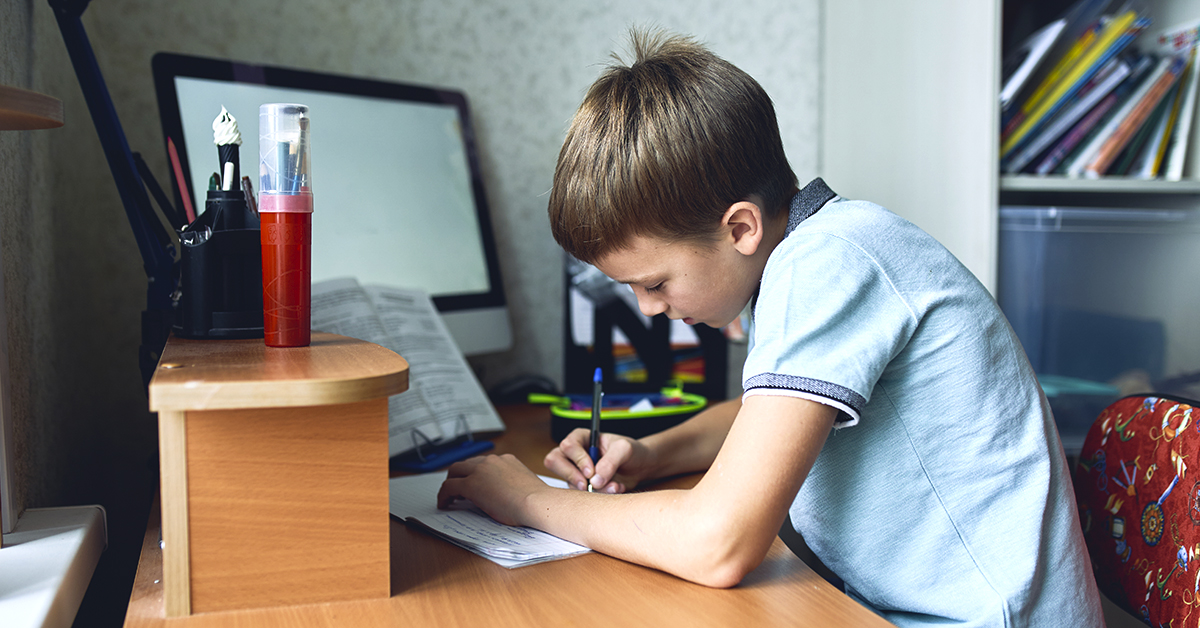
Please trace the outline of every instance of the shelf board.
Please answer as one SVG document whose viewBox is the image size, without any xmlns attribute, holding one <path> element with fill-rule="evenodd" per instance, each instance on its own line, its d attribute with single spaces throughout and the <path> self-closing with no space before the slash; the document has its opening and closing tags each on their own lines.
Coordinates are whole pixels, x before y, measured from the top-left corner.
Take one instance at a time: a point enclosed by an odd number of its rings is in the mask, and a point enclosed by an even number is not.
<svg viewBox="0 0 1200 628">
<path fill-rule="evenodd" d="M 29 130 L 55 128 L 63 126 L 63 105 L 59 99 L 24 89 L 0 85 L 0 130 Z"/>
<path fill-rule="evenodd" d="M 1058 176 L 1009 175 L 1000 177 L 1000 192 L 1050 192 L 1073 193 L 1121 193 L 1144 194 L 1200 194 L 1200 179 L 1188 179 L 1180 181 L 1133 179 L 1122 177 L 1105 177 L 1097 179 L 1077 178 Z"/>
</svg>

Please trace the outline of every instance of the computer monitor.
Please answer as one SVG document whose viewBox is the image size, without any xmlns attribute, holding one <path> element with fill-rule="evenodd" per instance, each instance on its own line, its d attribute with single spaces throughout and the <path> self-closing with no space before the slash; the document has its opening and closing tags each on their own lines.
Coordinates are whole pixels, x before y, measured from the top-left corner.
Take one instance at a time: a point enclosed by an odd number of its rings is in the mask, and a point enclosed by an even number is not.
<svg viewBox="0 0 1200 628">
<path fill-rule="evenodd" d="M 503 351 L 511 346 L 511 330 L 466 96 L 453 90 L 160 52 L 151 61 L 165 142 L 173 143 L 192 203 L 202 208 L 211 175 L 220 169 L 211 125 L 224 106 L 236 119 L 244 140 L 239 152 L 241 172 L 258 184 L 258 106 L 271 102 L 291 102 L 310 106 L 314 200 L 312 266 L 312 281 L 351 276 L 364 285 L 377 284 L 428 291 L 464 355 Z M 175 176 L 171 176 L 178 203 L 181 194 Z"/>
</svg>

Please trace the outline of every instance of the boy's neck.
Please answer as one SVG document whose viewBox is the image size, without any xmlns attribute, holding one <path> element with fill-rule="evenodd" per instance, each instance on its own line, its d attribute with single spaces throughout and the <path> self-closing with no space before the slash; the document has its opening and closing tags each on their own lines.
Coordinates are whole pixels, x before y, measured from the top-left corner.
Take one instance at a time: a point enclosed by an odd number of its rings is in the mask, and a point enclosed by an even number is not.
<svg viewBox="0 0 1200 628">
<path fill-rule="evenodd" d="M 764 264 L 765 266 L 765 258 L 769 257 L 778 244 L 786 237 L 789 220 L 789 213 L 785 207 L 785 210 L 778 212 L 774 218 L 768 219 L 764 218 L 764 231 L 762 247 L 765 249 Z"/>
</svg>

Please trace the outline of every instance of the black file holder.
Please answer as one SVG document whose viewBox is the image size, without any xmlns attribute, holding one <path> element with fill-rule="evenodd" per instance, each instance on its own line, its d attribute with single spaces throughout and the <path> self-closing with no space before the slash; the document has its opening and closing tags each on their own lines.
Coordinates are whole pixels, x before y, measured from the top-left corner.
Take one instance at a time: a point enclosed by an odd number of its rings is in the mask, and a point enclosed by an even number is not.
<svg viewBox="0 0 1200 628">
<path fill-rule="evenodd" d="M 181 296 L 174 329 L 177 335 L 188 338 L 263 338 L 263 319 L 260 227 L 257 215 L 249 211 L 242 191 L 209 190 L 206 209 L 195 221 L 180 232 L 181 250 Z"/>
<path fill-rule="evenodd" d="M 649 326 L 645 325 L 631 306 L 615 294 L 620 286 L 593 268 L 568 256 L 564 276 L 564 389 L 569 392 L 590 394 L 595 368 L 601 367 L 605 393 L 657 393 L 671 383 L 676 354 L 670 339 L 670 321 L 664 313 L 652 317 Z M 704 382 L 686 382 L 681 388 L 686 392 L 703 396 L 709 403 L 727 399 L 728 341 L 720 330 L 698 323 L 694 328 L 704 360 Z M 621 382 L 616 376 L 613 337 L 616 329 L 624 333 L 647 372 L 646 382 Z M 588 298 L 593 309 L 593 341 L 591 346 L 577 345 L 573 337 L 571 291 L 574 287 Z"/>
</svg>

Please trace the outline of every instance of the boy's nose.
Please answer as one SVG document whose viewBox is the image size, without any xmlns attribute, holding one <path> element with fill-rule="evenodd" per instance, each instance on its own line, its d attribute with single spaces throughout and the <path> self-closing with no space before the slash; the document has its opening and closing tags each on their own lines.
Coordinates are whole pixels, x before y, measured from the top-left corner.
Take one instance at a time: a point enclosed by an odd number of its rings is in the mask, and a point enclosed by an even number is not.
<svg viewBox="0 0 1200 628">
<path fill-rule="evenodd" d="M 647 317 L 652 317 L 667 310 L 667 305 L 663 300 L 653 298 L 647 295 L 638 295 L 637 299 L 640 311 Z"/>
</svg>

